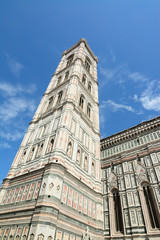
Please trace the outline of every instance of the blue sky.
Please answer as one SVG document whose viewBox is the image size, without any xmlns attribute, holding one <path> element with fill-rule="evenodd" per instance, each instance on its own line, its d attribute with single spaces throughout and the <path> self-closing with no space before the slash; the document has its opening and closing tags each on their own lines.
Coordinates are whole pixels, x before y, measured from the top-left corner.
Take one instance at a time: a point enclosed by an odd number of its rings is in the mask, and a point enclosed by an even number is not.
<svg viewBox="0 0 160 240">
<path fill-rule="evenodd" d="M 53 0 L 39 1 L 34 0 L 22 1 L 1 0 L 0 3 L 0 154 L 1 158 L 0 181 L 6 176 L 24 135 L 43 94 L 61 58 L 61 53 L 70 47 L 82 38 L 86 38 L 90 47 L 99 59 L 98 69 L 101 136 L 105 137 L 133 126 L 141 122 L 158 116 L 160 111 L 160 24 L 160 0 L 96 0 L 67 1 L 61 0 L 57 1 Z"/>
</svg>

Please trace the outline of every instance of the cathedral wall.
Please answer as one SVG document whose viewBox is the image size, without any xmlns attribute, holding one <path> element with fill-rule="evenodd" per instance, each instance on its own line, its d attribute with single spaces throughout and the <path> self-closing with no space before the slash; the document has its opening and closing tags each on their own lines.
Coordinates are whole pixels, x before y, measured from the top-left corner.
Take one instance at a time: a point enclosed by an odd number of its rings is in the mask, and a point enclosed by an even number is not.
<svg viewBox="0 0 160 240">
<path fill-rule="evenodd" d="M 158 127 L 153 130 L 141 132 L 141 134 L 137 134 L 135 137 L 131 136 L 133 130 L 138 131 L 138 127 L 134 129 L 129 130 L 124 133 L 123 132 L 105 139 L 101 141 L 101 159 L 103 171 L 103 187 L 105 230 L 105 235 L 114 237 L 119 236 L 141 235 L 143 240 L 147 236 L 153 237 L 160 236 L 159 230 L 160 206 L 160 190 L 159 186 L 160 182 L 160 145 L 159 140 L 160 136 Z M 119 196 L 119 207 L 122 211 L 118 213 L 122 223 L 122 231 L 117 230 L 117 217 L 115 209 L 116 196 Z M 151 216 L 155 208 L 157 212 L 157 219 Z M 130 134 L 130 137 L 126 137 L 126 141 L 122 140 L 123 134 L 126 136 Z M 148 204 L 155 207 L 148 207 Z M 146 198 L 145 194 L 149 194 L 147 198 Z M 152 223 L 152 221 L 157 223 Z"/>
</svg>

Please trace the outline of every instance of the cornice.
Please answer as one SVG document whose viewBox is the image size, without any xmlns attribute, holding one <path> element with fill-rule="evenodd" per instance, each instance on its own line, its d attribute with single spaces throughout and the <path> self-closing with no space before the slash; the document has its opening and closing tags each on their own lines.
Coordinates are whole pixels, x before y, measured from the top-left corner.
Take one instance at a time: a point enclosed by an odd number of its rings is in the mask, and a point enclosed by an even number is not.
<svg viewBox="0 0 160 240">
<path fill-rule="evenodd" d="M 154 129 L 158 129 L 159 126 L 160 128 L 160 116 L 157 117 L 148 121 L 143 122 L 135 126 L 130 128 L 123 131 L 110 136 L 103 139 L 102 138 L 100 142 L 101 148 L 102 150 L 112 146 L 117 145 L 123 142 L 128 141 L 135 138 L 138 138 L 143 135 L 147 132 L 150 132 L 154 130 Z"/>
</svg>

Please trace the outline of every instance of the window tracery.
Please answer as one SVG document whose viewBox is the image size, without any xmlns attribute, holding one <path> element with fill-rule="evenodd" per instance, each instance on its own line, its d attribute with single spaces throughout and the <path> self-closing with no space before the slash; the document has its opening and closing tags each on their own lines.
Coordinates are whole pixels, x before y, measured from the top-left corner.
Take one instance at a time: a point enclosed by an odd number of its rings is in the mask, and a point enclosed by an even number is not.
<svg viewBox="0 0 160 240">
<path fill-rule="evenodd" d="M 57 104 L 60 104 L 62 97 L 63 91 L 61 91 L 58 93 Z"/>
<path fill-rule="evenodd" d="M 90 72 L 90 68 L 91 62 L 89 58 L 87 57 L 86 56 L 85 63 L 85 67 L 88 72 Z"/>
<path fill-rule="evenodd" d="M 72 155 L 72 150 L 73 146 L 72 145 L 72 141 L 70 140 L 68 144 L 67 150 L 67 154 L 70 158 Z"/>
<path fill-rule="evenodd" d="M 72 55 L 70 55 L 67 59 L 67 67 L 71 65 L 73 61 L 74 55 L 73 53 Z"/>
<path fill-rule="evenodd" d="M 79 104 L 80 108 L 81 106 L 81 109 L 84 109 L 84 96 L 82 94 L 80 97 Z"/>
<path fill-rule="evenodd" d="M 82 78 L 82 82 L 85 86 L 86 82 L 86 75 L 84 74 Z"/>
<path fill-rule="evenodd" d="M 81 150 L 82 149 L 78 148 L 77 153 L 76 161 L 79 166 L 81 163 Z"/>
<path fill-rule="evenodd" d="M 57 80 L 57 86 L 60 85 L 62 78 L 62 76 L 59 76 Z"/>
<path fill-rule="evenodd" d="M 88 90 L 91 94 L 92 85 L 90 81 L 88 84 Z"/>
<path fill-rule="evenodd" d="M 87 108 L 87 115 L 90 119 L 91 115 L 91 107 L 90 103 L 88 103 Z"/>
<path fill-rule="evenodd" d="M 124 229 L 123 225 L 122 212 L 121 205 L 121 201 L 118 189 L 114 189 L 112 190 L 113 198 L 114 209 L 115 223 L 115 229 L 117 232 L 121 232 L 123 235 Z"/>
<path fill-rule="evenodd" d="M 65 78 L 64 79 L 65 81 L 68 80 L 69 76 L 69 72 L 68 70 L 65 74 Z"/>
<path fill-rule="evenodd" d="M 47 153 L 51 152 L 53 149 L 54 141 L 54 137 L 52 137 L 49 142 L 48 148 L 47 149 Z"/>
<path fill-rule="evenodd" d="M 89 156 L 85 155 L 84 164 L 84 168 L 87 172 L 88 170 L 88 157 Z"/>
<path fill-rule="evenodd" d="M 38 144 L 38 148 L 37 152 L 36 157 L 40 157 L 41 155 L 44 143 L 43 142 Z"/>
<path fill-rule="evenodd" d="M 150 221 L 151 227 L 154 228 L 160 228 L 160 216 L 156 201 L 154 196 L 153 189 L 147 184 L 143 184 L 143 193 L 144 195 L 147 208 Z"/>
<path fill-rule="evenodd" d="M 28 156 L 28 160 L 26 161 L 31 161 L 34 153 L 35 147 L 34 145 L 30 151 L 29 155 Z"/>
<path fill-rule="evenodd" d="M 48 106 L 47 107 L 47 111 L 51 110 L 51 109 L 53 105 L 54 100 L 53 96 L 49 98 Z"/>
<path fill-rule="evenodd" d="M 23 162 L 26 154 L 26 150 L 24 150 L 21 156 L 19 163 L 20 164 Z"/>
</svg>

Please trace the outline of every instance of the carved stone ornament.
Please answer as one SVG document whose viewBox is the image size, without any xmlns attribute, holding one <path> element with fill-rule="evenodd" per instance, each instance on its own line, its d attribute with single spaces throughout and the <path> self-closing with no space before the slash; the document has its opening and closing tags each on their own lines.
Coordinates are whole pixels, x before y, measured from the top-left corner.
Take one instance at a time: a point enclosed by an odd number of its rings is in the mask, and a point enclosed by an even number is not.
<svg viewBox="0 0 160 240">
<path fill-rule="evenodd" d="M 60 185 L 57 185 L 57 189 L 59 192 L 60 188 Z"/>
<path fill-rule="evenodd" d="M 110 189 L 114 187 L 117 187 L 117 177 L 112 171 L 109 176 L 109 179 L 108 180 Z"/>
<path fill-rule="evenodd" d="M 54 183 L 52 181 L 49 185 L 49 191 L 51 191 L 54 186 Z"/>
<path fill-rule="evenodd" d="M 145 173 L 139 175 L 139 179 L 140 181 L 147 180 L 147 177 Z"/>
<path fill-rule="evenodd" d="M 116 181 L 112 181 L 110 184 L 110 188 L 118 187 L 117 186 L 117 185 Z"/>
<path fill-rule="evenodd" d="M 42 191 L 44 191 L 46 186 L 46 183 L 44 183 L 42 187 Z"/>
</svg>

